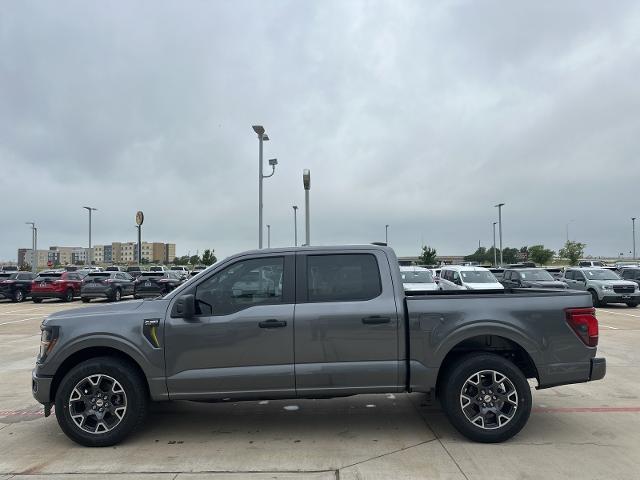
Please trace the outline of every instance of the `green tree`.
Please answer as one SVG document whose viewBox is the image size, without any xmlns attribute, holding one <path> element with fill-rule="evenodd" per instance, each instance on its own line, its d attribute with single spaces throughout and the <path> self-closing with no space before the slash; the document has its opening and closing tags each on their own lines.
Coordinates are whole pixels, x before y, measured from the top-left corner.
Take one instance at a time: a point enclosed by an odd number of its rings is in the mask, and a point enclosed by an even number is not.
<svg viewBox="0 0 640 480">
<path fill-rule="evenodd" d="M 516 248 L 505 247 L 503 250 L 503 256 L 502 254 L 503 259 L 503 263 L 507 264 L 512 263 L 517 263 L 518 259 L 519 250 Z M 498 252 L 498 260 L 499 258 L 499 250 Z"/>
<path fill-rule="evenodd" d="M 214 254 L 214 249 L 205 249 L 203 253 L 202 259 L 202 263 L 208 266 L 214 264 L 217 260 L 216 256 Z"/>
<path fill-rule="evenodd" d="M 178 257 L 176 256 L 174 259 L 173 263 L 176 265 L 187 265 L 189 262 L 189 256 L 185 255 Z"/>
<path fill-rule="evenodd" d="M 560 257 L 568 259 L 571 265 L 577 265 L 578 261 L 583 255 L 586 244 L 574 241 L 567 241 L 564 246 L 559 252 Z"/>
<path fill-rule="evenodd" d="M 422 247 L 422 251 L 418 259 L 419 264 L 424 265 L 435 265 L 437 262 L 436 253 L 436 249 L 425 245 Z"/>
<path fill-rule="evenodd" d="M 202 262 L 200 256 L 196 255 L 192 255 L 189 259 L 189 264 L 194 265 L 201 264 Z"/>
<path fill-rule="evenodd" d="M 479 247 L 473 254 L 465 256 L 464 260 L 468 262 L 472 262 L 485 263 L 487 255 L 487 251 L 485 247 Z"/>
<path fill-rule="evenodd" d="M 31 266 L 30 264 L 25 262 L 20 268 L 20 271 L 31 271 Z"/>
<path fill-rule="evenodd" d="M 552 259 L 555 254 L 554 250 L 547 249 L 542 245 L 534 245 L 529 248 L 529 259 L 538 265 L 547 265 L 550 260 Z"/>
</svg>

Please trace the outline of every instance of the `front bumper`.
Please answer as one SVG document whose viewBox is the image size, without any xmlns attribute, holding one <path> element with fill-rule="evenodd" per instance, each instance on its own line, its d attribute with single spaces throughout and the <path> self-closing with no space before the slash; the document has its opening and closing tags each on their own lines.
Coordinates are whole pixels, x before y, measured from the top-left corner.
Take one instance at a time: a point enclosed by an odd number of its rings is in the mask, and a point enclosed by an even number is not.
<svg viewBox="0 0 640 480">
<path fill-rule="evenodd" d="M 32 394 L 35 400 L 44 405 L 48 405 L 52 403 L 51 392 L 51 388 L 53 381 L 53 377 L 38 376 L 35 368 L 32 372 Z"/>
<path fill-rule="evenodd" d="M 589 380 L 592 381 L 600 380 L 605 377 L 606 373 L 606 359 L 601 357 L 591 358 L 591 368 Z"/>
<path fill-rule="evenodd" d="M 621 303 L 636 302 L 640 303 L 640 292 L 631 293 L 627 294 L 621 294 L 612 292 L 608 292 L 604 294 L 601 300 L 604 303 Z"/>
</svg>

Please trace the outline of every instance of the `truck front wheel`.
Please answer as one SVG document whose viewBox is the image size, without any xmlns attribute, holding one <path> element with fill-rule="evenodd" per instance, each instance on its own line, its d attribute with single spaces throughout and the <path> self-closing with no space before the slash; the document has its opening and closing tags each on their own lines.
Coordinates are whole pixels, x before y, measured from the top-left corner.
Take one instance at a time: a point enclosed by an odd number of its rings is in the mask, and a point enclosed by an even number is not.
<svg viewBox="0 0 640 480">
<path fill-rule="evenodd" d="M 447 373 L 443 387 L 443 408 L 453 426 L 466 437 L 474 441 L 485 443 L 502 442 L 514 436 L 524 427 L 530 415 L 532 404 L 530 387 L 524 375 L 513 363 L 498 355 L 486 353 L 476 353 L 461 358 Z"/>
<path fill-rule="evenodd" d="M 56 394 L 55 403 L 56 418 L 62 430 L 70 439 L 84 446 L 97 447 L 110 446 L 119 442 L 135 430 L 143 421 L 146 414 L 148 401 L 144 381 L 133 366 L 121 360 L 107 357 L 97 357 L 81 363 L 71 369 L 62 380 Z"/>
</svg>

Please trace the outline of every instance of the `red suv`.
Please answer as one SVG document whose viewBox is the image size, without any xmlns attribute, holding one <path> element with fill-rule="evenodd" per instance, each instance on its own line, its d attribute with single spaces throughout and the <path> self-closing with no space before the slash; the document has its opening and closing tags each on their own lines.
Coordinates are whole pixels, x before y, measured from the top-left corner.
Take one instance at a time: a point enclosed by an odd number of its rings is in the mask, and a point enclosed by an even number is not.
<svg viewBox="0 0 640 480">
<path fill-rule="evenodd" d="M 79 296 L 82 283 L 82 275 L 75 272 L 41 272 L 32 283 L 31 296 L 34 303 L 40 303 L 45 298 L 57 298 L 67 302 L 73 301 L 74 297 Z"/>
</svg>

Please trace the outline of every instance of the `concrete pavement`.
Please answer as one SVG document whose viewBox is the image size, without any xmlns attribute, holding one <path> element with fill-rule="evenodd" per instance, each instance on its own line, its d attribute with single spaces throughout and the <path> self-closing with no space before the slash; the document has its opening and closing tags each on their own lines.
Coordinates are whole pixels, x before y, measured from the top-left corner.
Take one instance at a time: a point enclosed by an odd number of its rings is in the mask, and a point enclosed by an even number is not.
<svg viewBox="0 0 640 480">
<path fill-rule="evenodd" d="M 5 478 L 174 479 L 342 479 L 504 479 L 537 478 L 624 479 L 637 478 L 640 471 L 640 388 L 637 370 L 640 365 L 640 310 L 609 306 L 598 311 L 600 322 L 600 353 L 608 358 L 608 374 L 603 381 L 533 392 L 534 411 L 526 428 L 511 441 L 497 445 L 481 445 L 467 441 L 451 428 L 437 404 L 420 394 L 368 395 L 328 400 L 301 400 L 210 404 L 187 402 L 175 402 L 153 405 L 145 428 L 119 446 L 101 449 L 79 447 L 62 434 L 53 415 L 46 420 L 30 392 L 30 373 L 39 345 L 39 323 L 47 313 L 61 309 L 82 307 L 79 302 L 68 304 L 55 302 L 14 304 L 0 300 L 0 480 Z"/>
</svg>

